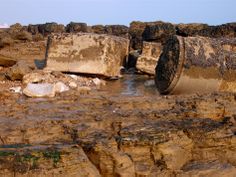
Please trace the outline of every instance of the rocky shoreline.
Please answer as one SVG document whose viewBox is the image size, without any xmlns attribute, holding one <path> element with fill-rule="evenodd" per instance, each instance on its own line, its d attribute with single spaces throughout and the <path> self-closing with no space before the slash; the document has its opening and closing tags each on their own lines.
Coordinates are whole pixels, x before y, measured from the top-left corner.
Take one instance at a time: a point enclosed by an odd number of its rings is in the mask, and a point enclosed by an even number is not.
<svg viewBox="0 0 236 177">
<path fill-rule="evenodd" d="M 66 26 L 54 23 L 24 26 L 16 24 L 7 29 L 0 30 L 0 104 L 1 108 L 0 115 L 0 176 L 8 177 L 13 176 L 21 177 L 30 176 L 110 177 L 117 176 L 124 177 L 128 176 L 147 177 L 155 176 L 172 177 L 205 176 L 234 177 L 236 173 L 236 92 L 217 92 L 174 95 L 159 95 L 155 87 L 154 82 L 156 65 L 168 40 L 175 35 L 193 40 L 218 41 L 222 38 L 236 38 L 236 24 L 232 23 L 215 26 L 209 26 L 205 24 L 173 24 L 157 21 L 159 22 L 132 22 L 129 27 L 118 25 L 103 25 L 89 26 L 84 23 L 71 23 Z M 225 46 L 223 53 L 228 51 L 232 60 L 229 68 L 233 68 L 236 46 Z M 201 49 L 188 47 L 188 52 L 197 56 L 196 51 L 200 51 L 201 56 L 212 57 L 211 53 L 201 53 Z M 180 52 L 173 49 L 174 52 L 164 53 L 170 57 L 179 57 L 171 54 Z M 199 43 L 191 44 L 195 47 Z"/>
</svg>

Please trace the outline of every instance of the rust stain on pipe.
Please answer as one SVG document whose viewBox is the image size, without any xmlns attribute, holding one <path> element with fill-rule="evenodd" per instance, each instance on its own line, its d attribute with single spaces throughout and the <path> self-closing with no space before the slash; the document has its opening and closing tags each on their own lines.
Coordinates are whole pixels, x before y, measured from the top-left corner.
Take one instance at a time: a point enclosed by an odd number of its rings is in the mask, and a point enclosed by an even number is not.
<svg viewBox="0 0 236 177">
<path fill-rule="evenodd" d="M 168 40 L 164 48 L 157 65 L 156 70 L 156 75 L 155 79 L 157 88 L 161 94 L 183 94 L 205 92 L 221 91 L 236 92 L 236 38 L 230 38 L 232 39 L 224 38 L 217 39 L 202 37 L 189 37 L 185 38 L 177 36 L 175 36 Z"/>
</svg>

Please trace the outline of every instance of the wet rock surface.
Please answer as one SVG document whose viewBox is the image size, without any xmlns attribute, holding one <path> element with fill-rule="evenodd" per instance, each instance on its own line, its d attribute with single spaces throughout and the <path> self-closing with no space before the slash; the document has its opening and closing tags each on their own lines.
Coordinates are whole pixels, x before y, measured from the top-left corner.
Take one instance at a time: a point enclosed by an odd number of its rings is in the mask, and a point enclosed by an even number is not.
<svg viewBox="0 0 236 177">
<path fill-rule="evenodd" d="M 146 75 L 124 75 L 119 80 L 107 81 L 102 80 L 99 75 L 80 76 L 72 73 L 64 73 L 56 71 L 37 70 L 36 68 L 26 69 L 33 63 L 37 63 L 41 69 L 45 67 L 46 38 L 54 32 L 57 40 L 63 40 L 64 36 L 60 34 L 66 31 L 72 33 L 89 32 L 119 36 L 119 40 L 124 41 L 126 54 L 128 54 L 128 40 L 130 36 L 130 59 L 128 63 L 128 73 L 136 73 L 137 57 L 146 57 L 145 64 L 153 63 L 158 59 L 160 43 L 165 44 L 165 40 L 173 34 L 175 27 L 177 35 L 186 36 L 235 37 L 235 23 L 227 24 L 214 27 L 202 24 L 174 25 L 162 22 L 132 22 L 130 28 L 120 25 L 98 25 L 90 27 L 83 23 L 71 23 L 66 26 L 52 23 L 24 26 L 17 24 L 8 29 L 0 31 L 0 63 L 5 67 L 0 67 L 0 135 L 0 176 L 62 176 L 96 176 L 112 177 L 117 176 L 161 176 L 166 177 L 209 176 L 230 177 L 236 175 L 236 138 L 236 95 L 232 93 L 221 93 L 197 94 L 174 96 L 176 95 L 160 96 L 154 85 L 153 77 Z M 205 40 L 199 37 L 196 42 L 189 40 L 186 46 L 193 49 L 186 53 L 192 57 L 195 53 L 197 64 L 206 64 L 197 60 L 205 51 L 208 61 L 213 64 L 209 58 L 212 54 L 211 45 L 205 45 Z M 31 98 L 24 93 L 24 89 L 29 85 L 34 85 L 33 91 L 37 91 L 39 85 L 52 85 L 53 97 Z M 231 39 L 223 39 L 221 49 L 226 53 L 225 68 L 234 68 L 233 58 L 230 54 L 235 51 L 235 45 L 227 45 Z M 167 54 L 175 56 L 179 46 L 174 46 L 173 50 Z M 68 47 L 65 52 L 71 52 L 69 56 L 75 56 L 76 51 Z M 91 55 L 98 50 L 93 48 L 82 54 Z M 118 53 L 107 47 L 108 53 L 112 54 L 109 59 Z M 101 71 L 101 67 L 95 63 L 92 67 Z M 115 66 L 122 66 L 121 60 L 117 60 Z M 118 67 L 110 66 L 107 68 L 119 71 Z M 147 68 L 150 73 L 150 65 L 141 65 Z M 25 64 L 19 65 L 18 61 L 24 60 Z M 99 46 L 104 45 L 98 37 Z M 117 50 L 124 49 L 118 45 Z"/>
<path fill-rule="evenodd" d="M 235 175 L 235 131 L 236 95 L 231 93 L 224 93 L 200 94 L 181 96 L 161 96 L 152 93 L 148 94 L 147 90 L 143 92 L 137 92 L 131 88 L 140 90 L 138 85 L 132 85 L 129 75 L 121 81 L 112 82 L 98 91 L 93 91 L 88 95 L 81 95 L 75 90 L 63 93 L 59 96 L 52 98 L 27 98 L 23 95 L 0 92 L 2 110 L 0 114 L 0 129 L 1 139 L 0 144 L 1 173 L 9 176 L 14 173 L 18 176 L 30 175 L 35 176 L 39 175 L 60 176 L 66 175 L 71 176 L 123 176 L 180 176 L 199 175 L 231 176 Z M 125 89 L 132 89 L 128 93 Z"/>
</svg>

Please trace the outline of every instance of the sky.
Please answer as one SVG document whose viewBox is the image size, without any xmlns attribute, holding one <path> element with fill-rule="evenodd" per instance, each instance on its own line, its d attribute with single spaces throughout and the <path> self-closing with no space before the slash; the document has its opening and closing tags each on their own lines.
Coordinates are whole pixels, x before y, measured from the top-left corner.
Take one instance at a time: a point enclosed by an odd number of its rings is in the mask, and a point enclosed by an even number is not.
<svg viewBox="0 0 236 177">
<path fill-rule="evenodd" d="M 18 22 L 24 25 L 31 24 L 38 24 L 48 22 L 56 22 L 62 24 L 67 24 L 72 21 L 75 22 L 85 22 L 90 25 L 101 24 L 122 24 L 128 26 L 131 21 L 158 21 L 160 20 L 175 23 L 190 23 L 194 22 L 201 23 L 207 23 L 211 25 L 214 25 L 231 22 L 236 22 L 236 0 L 0 0 L 0 24 L 8 24 L 10 25 Z"/>
</svg>

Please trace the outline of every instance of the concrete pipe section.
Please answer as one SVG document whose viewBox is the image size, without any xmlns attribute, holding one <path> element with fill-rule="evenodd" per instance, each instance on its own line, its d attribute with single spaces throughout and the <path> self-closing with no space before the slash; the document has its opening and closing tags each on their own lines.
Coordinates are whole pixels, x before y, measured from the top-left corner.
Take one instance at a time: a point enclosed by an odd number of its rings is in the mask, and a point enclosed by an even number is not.
<svg viewBox="0 0 236 177">
<path fill-rule="evenodd" d="M 185 38 L 177 36 L 173 36 L 172 38 L 168 40 L 164 48 L 161 56 L 156 67 L 156 73 L 155 80 L 157 88 L 161 94 L 179 94 L 200 93 L 218 91 L 236 92 L 236 38 L 221 38 L 217 39 L 202 37 L 189 37 Z"/>
</svg>

